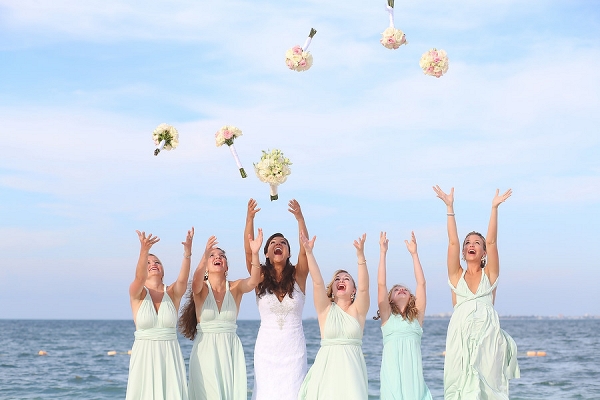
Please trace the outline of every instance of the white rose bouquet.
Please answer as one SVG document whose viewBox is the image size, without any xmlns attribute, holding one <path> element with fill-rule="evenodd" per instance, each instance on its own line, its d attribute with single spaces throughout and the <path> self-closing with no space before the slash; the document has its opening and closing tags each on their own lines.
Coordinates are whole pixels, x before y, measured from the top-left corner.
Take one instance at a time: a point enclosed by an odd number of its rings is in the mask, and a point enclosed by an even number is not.
<svg viewBox="0 0 600 400">
<path fill-rule="evenodd" d="M 420 66 L 426 75 L 434 76 L 438 78 L 447 72 L 449 64 L 447 53 L 443 50 L 438 50 L 434 48 L 423 54 L 420 60 Z"/>
<path fill-rule="evenodd" d="M 262 155 L 261 159 L 258 163 L 254 163 L 254 166 L 257 177 L 263 182 L 270 184 L 270 200 L 273 201 L 278 199 L 278 186 L 286 181 L 291 172 L 289 166 L 292 164 L 289 159 L 284 157 L 283 153 L 279 149 L 275 149 L 269 152 L 262 151 Z"/>
<path fill-rule="evenodd" d="M 315 29 L 311 28 L 309 35 L 302 47 L 297 45 L 288 50 L 287 49 L 285 61 L 289 69 L 294 70 L 300 72 L 308 70 L 312 66 L 313 60 L 313 56 L 307 50 L 310 44 L 312 39 L 317 32 Z"/>
<path fill-rule="evenodd" d="M 382 37 L 379 42 L 385 47 L 389 49 L 398 49 L 402 45 L 407 43 L 405 35 L 401 30 L 395 28 L 394 23 L 394 0 L 388 0 L 388 4 L 386 8 L 389 14 L 390 26 L 382 33 Z"/>
<path fill-rule="evenodd" d="M 174 149 L 178 146 L 179 142 L 179 135 L 177 130 L 172 126 L 165 123 L 161 123 L 152 133 L 152 138 L 157 148 L 154 151 L 154 155 L 157 156 L 161 150 L 169 150 Z"/>
<path fill-rule="evenodd" d="M 216 142 L 216 146 L 219 147 L 223 145 L 223 144 L 227 144 L 233 156 L 239 170 L 241 174 L 242 178 L 246 178 L 247 175 L 240 161 L 234 145 L 234 139 L 242 135 L 242 131 L 234 126 L 224 125 L 220 130 L 216 132 L 215 136 Z"/>
</svg>

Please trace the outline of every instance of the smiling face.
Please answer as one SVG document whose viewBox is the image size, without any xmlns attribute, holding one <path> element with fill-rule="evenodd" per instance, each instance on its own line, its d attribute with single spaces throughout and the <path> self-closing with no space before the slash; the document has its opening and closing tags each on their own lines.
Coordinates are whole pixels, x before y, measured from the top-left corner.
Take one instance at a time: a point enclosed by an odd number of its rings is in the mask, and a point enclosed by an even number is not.
<svg viewBox="0 0 600 400">
<path fill-rule="evenodd" d="M 148 270 L 148 276 L 157 275 L 159 275 L 161 278 L 164 277 L 164 270 L 161 261 L 155 256 L 151 254 L 148 257 L 148 262 L 147 266 Z"/>
<path fill-rule="evenodd" d="M 208 263 L 208 273 L 225 273 L 228 269 L 227 258 L 224 251 L 220 248 L 216 248 L 211 251 L 209 256 Z"/>
<path fill-rule="evenodd" d="M 482 258 L 486 256 L 486 247 L 485 240 L 481 234 L 475 232 L 471 232 L 466 238 L 463 244 L 463 258 L 467 261 L 474 261 L 476 260 L 480 262 Z"/>
<path fill-rule="evenodd" d="M 328 287 L 327 293 L 329 297 L 338 298 L 351 298 L 356 292 L 356 286 L 354 281 L 351 275 L 347 271 L 341 270 L 337 270 L 333 278 Z"/>
<path fill-rule="evenodd" d="M 409 289 L 401 285 L 394 285 L 390 291 L 388 296 L 390 303 L 394 303 L 400 308 L 404 307 L 407 302 L 409 301 L 411 294 Z"/>
<path fill-rule="evenodd" d="M 266 244 L 265 249 L 265 254 L 272 264 L 277 263 L 285 263 L 290 256 L 290 250 L 288 240 L 280 234 L 275 234 L 270 237 Z"/>
</svg>

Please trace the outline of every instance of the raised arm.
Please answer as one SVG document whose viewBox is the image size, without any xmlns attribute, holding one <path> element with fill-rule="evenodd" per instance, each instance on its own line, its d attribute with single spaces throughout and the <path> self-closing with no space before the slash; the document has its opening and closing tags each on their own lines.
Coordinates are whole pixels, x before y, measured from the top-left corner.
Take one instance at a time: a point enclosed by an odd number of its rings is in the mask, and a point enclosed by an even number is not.
<svg viewBox="0 0 600 400">
<path fill-rule="evenodd" d="M 260 208 L 257 208 L 257 201 L 251 198 L 248 202 L 247 209 L 246 220 L 244 232 L 244 244 L 246 263 L 249 274 L 252 274 L 252 251 L 249 244 L 248 239 L 249 235 L 254 240 L 254 218 L 256 213 L 260 211 Z"/>
<path fill-rule="evenodd" d="M 316 236 L 309 240 L 302 232 L 300 235 L 300 239 L 307 258 L 307 262 L 313 284 L 313 296 L 315 308 L 318 315 L 320 326 L 324 326 L 324 320 L 327 310 L 331 305 L 331 301 L 327 296 L 325 284 L 321 273 L 313 252 L 314 245 L 316 238 Z"/>
<path fill-rule="evenodd" d="M 303 245 L 302 240 L 300 240 L 300 246 L 297 265 L 296 263 L 295 279 L 304 293 L 305 290 L 306 282 L 309 271 L 307 256 L 306 250 Z M 288 211 L 292 213 L 298 222 L 299 236 L 304 235 L 307 239 L 309 236 L 304 217 L 303 216 L 300 205 L 294 198 L 288 204 Z"/>
<path fill-rule="evenodd" d="M 486 242 L 487 262 L 485 270 L 492 285 L 495 283 L 499 275 L 499 258 L 497 246 L 498 215 L 498 206 L 509 198 L 512 194 L 512 190 L 510 189 L 503 194 L 499 196 L 499 190 L 497 190 L 492 202 L 491 214 L 486 237 Z"/>
<path fill-rule="evenodd" d="M 422 327 L 425 314 L 426 304 L 426 282 L 422 267 L 418 255 L 416 238 L 414 232 L 411 232 L 411 241 L 405 240 L 405 243 L 413 261 L 414 274 L 416 282 L 416 290 L 415 294 L 416 300 L 416 306 L 418 310 L 418 321 Z"/>
<path fill-rule="evenodd" d="M 204 252 L 200 261 L 193 275 L 192 284 L 192 290 L 194 295 L 197 297 L 206 285 L 204 285 L 204 277 L 208 262 L 211 251 L 215 248 L 218 243 L 216 236 L 211 236 L 207 241 Z"/>
<path fill-rule="evenodd" d="M 160 240 L 157 236 L 154 236 L 150 233 L 147 238 L 145 232 L 141 232 L 136 230 L 136 232 L 140 241 L 140 253 L 135 273 L 134 279 L 130 286 L 129 291 L 131 301 L 136 300 L 141 300 L 145 294 L 143 294 L 144 287 L 148 274 L 148 257 L 151 247 Z"/>
<path fill-rule="evenodd" d="M 364 322 L 370 305 L 369 286 L 369 280 L 368 271 L 366 263 L 366 259 L 364 253 L 364 244 L 366 240 L 366 233 L 353 242 L 357 254 L 358 272 L 357 277 L 358 275 L 357 291 L 354 304 L 359 315 L 362 320 L 360 325 L 364 326 Z"/>
<path fill-rule="evenodd" d="M 243 294 L 254 290 L 260 281 L 262 272 L 259 258 L 259 254 L 263 241 L 263 232 L 261 228 L 259 228 L 255 239 L 252 238 L 252 235 L 248 235 L 247 242 L 248 240 L 252 255 L 250 277 L 240 280 L 235 283 L 235 287 L 232 287 L 231 290 Z"/>
<path fill-rule="evenodd" d="M 386 232 L 380 232 L 380 238 L 379 242 L 380 246 L 380 251 L 378 271 L 377 281 L 378 285 L 378 305 L 382 325 L 388 320 L 391 313 L 391 307 L 389 303 L 386 273 L 386 258 L 389 240 L 387 239 Z"/>
<path fill-rule="evenodd" d="M 187 290 L 187 285 L 189 277 L 190 272 L 192 249 L 192 245 L 194 233 L 194 229 L 193 227 L 187 232 L 186 239 L 182 244 L 184 248 L 181 269 L 176 281 L 171 285 L 173 292 L 173 301 L 176 306 L 178 306 L 180 300 Z"/>
<path fill-rule="evenodd" d="M 444 193 L 440 187 L 436 185 L 433 189 L 436 193 L 438 198 L 439 198 L 446 204 L 447 210 L 447 223 L 448 239 L 449 239 L 447 260 L 448 276 L 453 285 L 457 284 L 463 269 L 460 267 L 460 256 L 461 252 L 460 243 L 458 236 L 457 228 L 453 206 L 454 198 L 454 188 L 451 188 L 450 194 Z"/>
</svg>

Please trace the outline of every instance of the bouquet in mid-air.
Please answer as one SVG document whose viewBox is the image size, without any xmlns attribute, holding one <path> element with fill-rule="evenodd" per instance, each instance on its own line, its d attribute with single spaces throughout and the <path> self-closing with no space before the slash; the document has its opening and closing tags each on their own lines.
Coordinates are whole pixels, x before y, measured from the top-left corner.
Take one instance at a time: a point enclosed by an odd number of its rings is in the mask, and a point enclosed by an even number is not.
<svg viewBox="0 0 600 400">
<path fill-rule="evenodd" d="M 297 45 L 288 50 L 287 49 L 285 61 L 289 69 L 300 72 L 308 70 L 312 66 L 313 60 L 313 56 L 307 50 L 310 44 L 312 39 L 317 32 L 315 29 L 311 28 L 309 35 L 302 47 Z"/>
<path fill-rule="evenodd" d="M 261 181 L 270 184 L 270 200 L 273 201 L 278 199 L 278 186 L 287 180 L 287 176 L 291 174 L 291 171 L 289 167 L 292 164 L 289 159 L 285 157 L 281 151 L 277 149 L 274 149 L 269 152 L 262 151 L 262 156 L 259 162 L 254 164 L 255 171 L 257 176 Z"/>
<path fill-rule="evenodd" d="M 390 24 L 388 28 L 382 33 L 382 37 L 379 42 L 385 47 L 389 49 L 398 49 L 402 45 L 407 43 L 405 35 L 402 30 L 396 29 L 394 25 L 394 0 L 388 0 L 388 4 L 386 8 L 389 14 L 389 18 Z"/>
<path fill-rule="evenodd" d="M 438 78 L 447 72 L 449 64 L 447 53 L 443 50 L 438 50 L 434 48 L 423 54 L 420 60 L 420 66 L 426 75 L 434 76 Z"/>
<path fill-rule="evenodd" d="M 152 138 L 157 148 L 154 151 L 154 155 L 157 156 L 161 150 L 169 150 L 174 149 L 178 146 L 179 142 L 179 135 L 177 130 L 172 126 L 165 123 L 161 123 L 152 133 Z"/>
<path fill-rule="evenodd" d="M 224 144 L 228 145 L 229 148 L 233 156 L 242 177 L 246 179 L 247 175 L 240 161 L 234 146 L 234 139 L 242 135 L 242 131 L 235 126 L 225 125 L 215 134 L 216 146 L 219 147 Z"/>
</svg>

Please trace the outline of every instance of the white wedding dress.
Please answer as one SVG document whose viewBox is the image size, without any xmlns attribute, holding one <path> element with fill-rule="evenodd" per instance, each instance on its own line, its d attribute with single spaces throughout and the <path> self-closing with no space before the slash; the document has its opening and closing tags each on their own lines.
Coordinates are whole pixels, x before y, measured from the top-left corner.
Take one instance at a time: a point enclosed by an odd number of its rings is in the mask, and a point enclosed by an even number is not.
<svg viewBox="0 0 600 400">
<path fill-rule="evenodd" d="M 254 379 L 253 400 L 297 400 L 299 390 L 307 371 L 307 360 L 305 340 L 302 323 L 302 314 L 305 301 L 305 296 L 301 291 L 299 287 L 295 282 L 292 299 L 288 295 L 280 302 L 275 294 L 267 293 L 261 297 L 257 297 L 257 303 L 261 319 L 261 323 L 257 337 L 254 354 Z"/>
</svg>

